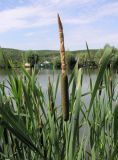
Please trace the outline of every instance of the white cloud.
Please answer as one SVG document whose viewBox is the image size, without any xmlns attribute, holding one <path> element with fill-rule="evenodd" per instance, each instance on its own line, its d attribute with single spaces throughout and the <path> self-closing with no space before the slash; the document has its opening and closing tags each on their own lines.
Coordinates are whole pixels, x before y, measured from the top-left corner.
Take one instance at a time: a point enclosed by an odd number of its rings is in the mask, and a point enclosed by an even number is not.
<svg viewBox="0 0 118 160">
<path fill-rule="evenodd" d="M 106 16 L 118 16 L 118 2 L 114 3 L 112 3 L 106 4 L 99 8 L 97 10 L 94 14 L 95 15 L 91 15 L 90 17 L 91 21 L 93 21 L 97 20 Z"/>
<path fill-rule="evenodd" d="M 114 3 L 112 3 L 106 4 L 102 6 L 101 7 L 96 9 L 88 14 L 80 16 L 81 17 L 76 17 L 72 18 L 74 17 L 70 18 L 70 17 L 65 19 L 65 23 L 72 24 L 86 24 L 94 22 L 107 16 L 118 16 L 118 2 Z"/>
<path fill-rule="evenodd" d="M 58 6 L 72 5 L 73 4 L 84 5 L 94 1 L 96 0 L 62 0 L 64 1 L 60 0 L 49 0 L 50 3 L 60 5 Z"/>
<path fill-rule="evenodd" d="M 52 24 L 57 23 L 56 16 L 57 15 L 57 11 L 59 11 L 61 10 L 56 8 L 55 5 L 60 7 L 63 6 L 68 7 L 65 5 L 70 5 L 76 3 L 81 4 L 85 4 L 93 0 L 72 0 L 63 0 L 65 1 L 57 0 L 49 0 L 49 1 L 48 5 L 45 5 L 45 3 L 42 4 L 41 5 L 39 0 L 36 0 L 36 2 L 29 0 L 33 4 L 30 6 L 20 7 L 4 10 L 0 12 L 0 33 L 8 31 L 12 29 L 17 29 L 30 28 L 43 26 L 47 26 Z M 65 23 L 67 21 L 69 24 L 68 19 L 68 17 L 66 21 L 65 19 Z M 76 23 L 73 17 L 72 21 Z M 19 1 L 23 3 L 23 0 L 21 0 Z M 62 12 L 63 15 L 66 13 Z"/>
<path fill-rule="evenodd" d="M 30 32 L 25 34 L 26 37 L 30 37 L 36 34 L 35 32 Z"/>
<path fill-rule="evenodd" d="M 0 32 L 4 32 L 9 30 L 12 29 L 16 29 L 29 28 L 41 26 L 49 25 L 54 23 L 56 16 L 54 15 L 56 15 L 55 11 L 50 11 L 47 7 L 43 7 L 39 5 L 36 7 L 31 6 L 29 7 L 20 7 L 13 9 L 11 9 L 3 11 L 0 12 Z"/>
<path fill-rule="evenodd" d="M 57 22 L 56 17 L 57 13 L 57 9 L 52 5 L 46 6 L 39 4 L 35 6 L 33 6 L 17 7 L 17 8 L 5 10 L 0 12 L 0 33 L 8 31 L 11 29 L 16 29 L 31 28 L 35 27 L 48 26 L 52 24 L 56 24 Z M 97 9 L 93 12 L 94 11 L 88 11 L 90 12 L 86 15 L 84 14 L 78 17 L 76 15 L 71 17 L 66 15 L 66 16 L 63 21 L 65 23 L 74 25 L 79 24 L 86 24 L 91 23 L 98 20 L 99 19 L 101 19 L 106 16 L 118 15 L 118 2 L 114 3 L 106 4 L 105 5 Z M 49 2 L 53 4 L 57 4 L 64 5 L 73 3 L 82 4 L 84 4 L 83 5 L 93 1 L 93 0 L 70 0 L 63 0 L 61 3 L 61 0 L 50 0 Z M 65 14 L 64 10 L 60 13 L 64 16 Z"/>
<path fill-rule="evenodd" d="M 83 48 L 84 50 L 86 47 L 85 42 L 87 41 L 89 45 L 90 48 L 98 48 L 103 47 L 106 43 L 110 43 L 109 44 L 117 46 L 118 45 L 117 41 L 118 37 L 118 33 L 115 33 L 111 32 L 113 33 L 104 32 L 104 30 L 96 29 L 92 27 L 86 27 L 82 29 L 75 29 L 71 31 L 66 32 L 65 35 L 65 48 L 68 49 L 73 49 L 71 50 Z"/>
</svg>

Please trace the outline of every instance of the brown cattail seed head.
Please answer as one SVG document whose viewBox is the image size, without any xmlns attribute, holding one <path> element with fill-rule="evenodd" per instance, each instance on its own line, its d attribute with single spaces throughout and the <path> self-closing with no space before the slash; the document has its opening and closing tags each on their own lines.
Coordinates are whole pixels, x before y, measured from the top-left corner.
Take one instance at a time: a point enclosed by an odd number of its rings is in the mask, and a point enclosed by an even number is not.
<svg viewBox="0 0 118 160">
<path fill-rule="evenodd" d="M 62 101 L 62 105 L 63 117 L 65 121 L 68 121 L 69 117 L 69 99 L 68 84 L 68 78 L 66 74 L 61 74 L 61 91 Z"/>
<path fill-rule="evenodd" d="M 58 21 L 59 33 L 60 45 L 60 49 L 61 65 L 61 73 L 62 71 L 61 78 L 61 93 L 62 105 L 63 117 L 65 121 L 68 121 L 69 117 L 69 99 L 68 84 L 68 78 L 66 72 L 66 67 L 65 58 L 65 54 L 64 39 L 63 28 L 61 20 L 59 14 L 58 16 Z"/>
</svg>

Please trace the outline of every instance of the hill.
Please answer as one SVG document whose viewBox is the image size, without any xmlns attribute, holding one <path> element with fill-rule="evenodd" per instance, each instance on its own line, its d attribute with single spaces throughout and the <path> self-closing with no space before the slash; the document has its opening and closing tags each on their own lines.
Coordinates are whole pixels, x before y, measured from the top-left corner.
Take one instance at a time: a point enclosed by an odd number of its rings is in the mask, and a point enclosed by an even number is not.
<svg viewBox="0 0 118 160">
<path fill-rule="evenodd" d="M 49 62 L 54 64 L 56 67 L 56 65 L 58 66 L 60 62 L 60 55 L 58 50 L 21 50 L 9 48 L 1 48 L 0 51 L 0 67 L 2 67 L 4 68 L 6 64 L 10 67 L 10 64 L 8 63 L 12 62 L 15 66 L 16 67 L 18 67 L 23 64 L 27 62 L 32 60 L 32 58 L 33 58 L 37 59 L 37 63 L 41 63 L 45 61 L 49 61 Z M 81 63 L 83 63 L 89 59 L 94 60 L 97 64 L 103 52 L 103 49 L 91 49 L 89 50 L 90 54 L 91 55 L 89 55 L 87 50 L 80 50 L 70 51 L 66 51 L 67 53 L 66 55 L 67 63 L 70 63 L 74 61 L 78 58 Z M 117 58 L 118 56 L 118 49 L 115 49 L 115 52 Z"/>
</svg>

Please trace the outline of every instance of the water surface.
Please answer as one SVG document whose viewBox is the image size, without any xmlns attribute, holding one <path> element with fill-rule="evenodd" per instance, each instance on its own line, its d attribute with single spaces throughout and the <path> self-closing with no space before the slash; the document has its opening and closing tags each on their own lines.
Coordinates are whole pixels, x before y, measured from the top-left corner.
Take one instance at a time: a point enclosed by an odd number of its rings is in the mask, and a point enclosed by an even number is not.
<svg viewBox="0 0 118 160">
<path fill-rule="evenodd" d="M 50 79 L 54 86 L 55 88 L 57 80 L 57 79 L 61 72 L 60 70 L 55 70 L 55 71 L 47 69 L 40 69 L 38 70 L 37 79 L 37 83 L 41 86 L 43 91 L 45 94 L 45 95 L 47 94 L 48 82 L 48 78 L 50 75 Z M 99 70 L 83 70 L 83 77 L 82 90 L 82 94 L 83 94 L 90 91 L 90 78 L 89 73 L 90 73 L 93 84 L 95 83 L 93 82 L 95 82 L 98 71 Z M 5 71 L 7 70 L 0 70 L 0 82 L 3 82 L 3 80 L 8 87 L 8 75 L 11 75 L 12 73 L 12 71 L 11 70 Z M 61 104 L 61 98 L 60 83 L 59 84 L 57 96 L 56 102 L 58 106 Z M 89 103 L 89 96 L 85 96 L 84 99 L 86 103 Z M 21 75 L 21 70 L 17 69 L 16 72 L 19 75 Z M 70 77 L 72 71 L 69 71 L 68 76 Z M 29 72 L 31 71 L 28 68 Z"/>
</svg>

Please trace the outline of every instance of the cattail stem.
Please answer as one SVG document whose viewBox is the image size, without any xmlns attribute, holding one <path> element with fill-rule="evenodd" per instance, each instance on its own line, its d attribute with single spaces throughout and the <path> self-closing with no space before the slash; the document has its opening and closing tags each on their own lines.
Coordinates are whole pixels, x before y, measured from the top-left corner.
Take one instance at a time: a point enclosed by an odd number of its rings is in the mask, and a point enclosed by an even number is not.
<svg viewBox="0 0 118 160">
<path fill-rule="evenodd" d="M 59 31 L 60 45 L 60 49 L 61 65 L 61 73 L 62 71 L 61 78 L 61 93 L 62 105 L 63 119 L 66 121 L 68 121 L 69 117 L 69 98 L 68 83 L 68 79 L 66 71 L 66 68 L 65 55 L 64 39 L 63 28 L 61 20 L 59 14 L 58 17 L 58 23 Z"/>
</svg>

